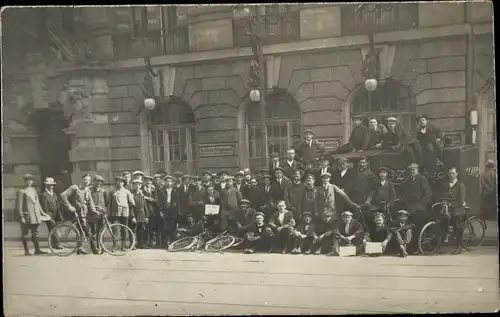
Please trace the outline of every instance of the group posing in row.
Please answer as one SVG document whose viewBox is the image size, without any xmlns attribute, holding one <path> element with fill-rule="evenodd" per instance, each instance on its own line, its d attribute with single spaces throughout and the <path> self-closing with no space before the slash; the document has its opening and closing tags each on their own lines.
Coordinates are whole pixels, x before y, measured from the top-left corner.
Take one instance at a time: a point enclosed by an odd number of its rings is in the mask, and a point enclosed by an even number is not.
<svg viewBox="0 0 500 317">
<path fill-rule="evenodd" d="M 38 243 L 38 226 L 46 217 L 49 230 L 57 223 L 68 219 L 68 215 L 77 215 L 91 240 L 92 252 L 97 253 L 96 236 L 103 224 L 102 215 L 106 214 L 110 221 L 125 224 L 136 230 L 137 248 L 167 248 L 170 243 L 183 236 L 194 236 L 206 229 L 212 232 L 228 231 L 244 239 L 243 247 L 248 254 L 256 251 L 277 252 L 338 254 L 340 245 L 355 245 L 361 253 L 366 241 L 381 242 L 384 252 L 394 252 L 404 256 L 417 250 L 415 237 L 428 219 L 429 204 L 433 196 L 427 178 L 419 173 L 419 166 L 413 163 L 408 166 L 411 176 L 400 191 L 400 198 L 405 204 L 405 208 L 395 208 L 398 200 L 394 185 L 387 178 L 387 168 L 381 167 L 376 177 L 367 167 L 367 158 L 360 158 L 352 168 L 344 157 L 336 158 L 336 168 L 331 167 L 329 158 L 321 158 L 318 166 L 312 161 L 298 161 L 295 149 L 289 149 L 286 160 L 280 161 L 278 153 L 273 153 L 269 167 L 254 175 L 248 168 L 231 175 L 224 171 L 214 174 L 205 170 L 200 177 L 175 172 L 171 175 L 159 173 L 151 177 L 140 171 L 126 172 L 115 180 L 115 187 L 109 192 L 104 189 L 106 180 L 97 174 L 93 178 L 88 174 L 83 176 L 81 182 L 70 186 L 58 193 L 54 189 L 57 184 L 54 178 L 46 177 L 44 191 L 39 195 L 33 187 L 33 175 L 24 175 L 26 188 L 19 190 L 16 215 L 21 224 L 22 240 L 26 255 L 30 255 L 27 243 L 30 231 L 36 254 L 44 254 Z M 452 208 L 447 218 L 452 223 L 458 221 L 464 213 L 465 199 L 465 186 L 457 179 L 458 173 L 454 167 L 448 170 L 449 179 L 438 186 L 436 197 L 449 196 Z M 206 204 L 221 206 L 218 215 L 205 215 Z M 57 241 L 49 241 L 54 248 L 61 248 Z M 82 249 L 78 249 L 79 254 L 87 253 Z"/>
</svg>

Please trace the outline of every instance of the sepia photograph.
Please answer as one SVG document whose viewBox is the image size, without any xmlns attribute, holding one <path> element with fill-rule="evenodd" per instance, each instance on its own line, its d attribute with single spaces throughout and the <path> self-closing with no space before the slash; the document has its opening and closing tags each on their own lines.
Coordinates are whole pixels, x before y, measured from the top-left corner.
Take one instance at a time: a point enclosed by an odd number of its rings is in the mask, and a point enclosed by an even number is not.
<svg viewBox="0 0 500 317">
<path fill-rule="evenodd" d="M 500 310 L 497 162 L 493 1 L 455 1 L 282 3 L 31 6 L 5 6 L 1 8 L 1 68 L 3 309 L 5 316 L 53 316 L 328 315 L 437 313 L 492 313 Z"/>
</svg>

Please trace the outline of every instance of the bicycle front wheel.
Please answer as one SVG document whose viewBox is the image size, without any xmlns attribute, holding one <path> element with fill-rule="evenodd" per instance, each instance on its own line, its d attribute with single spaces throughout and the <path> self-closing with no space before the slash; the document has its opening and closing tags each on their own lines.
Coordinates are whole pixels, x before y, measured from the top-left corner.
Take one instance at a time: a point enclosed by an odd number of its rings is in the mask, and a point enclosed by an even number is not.
<svg viewBox="0 0 500 317">
<path fill-rule="evenodd" d="M 185 251 L 189 250 L 194 247 L 197 242 L 198 242 L 198 238 L 194 237 L 185 237 L 172 242 L 168 247 L 168 251 L 172 252 Z"/>
<path fill-rule="evenodd" d="M 107 253 L 114 256 L 122 256 L 127 254 L 131 251 L 135 244 L 135 235 L 133 231 L 127 226 L 119 223 L 115 223 L 108 226 L 102 229 L 99 236 L 99 243 L 103 250 Z"/>
<path fill-rule="evenodd" d="M 435 254 L 441 245 L 442 241 L 441 229 L 438 223 L 434 221 L 431 221 L 424 226 L 421 231 L 419 235 L 418 241 L 418 245 L 420 253 L 426 255 L 430 255 Z"/>
<path fill-rule="evenodd" d="M 68 256 L 76 252 L 81 243 L 81 236 L 78 230 L 70 223 L 62 223 L 55 226 L 50 232 L 48 236 L 49 248 L 54 255 L 59 256 Z"/>
<path fill-rule="evenodd" d="M 486 223 L 481 219 L 477 217 L 472 217 L 467 219 L 462 228 L 463 232 L 462 243 L 463 248 L 469 251 L 480 248 L 484 242 L 486 235 Z"/>
<path fill-rule="evenodd" d="M 223 235 L 208 241 L 205 245 L 205 250 L 209 252 L 219 252 L 229 248 L 233 246 L 233 245 L 236 241 L 235 237 L 231 235 Z"/>
</svg>

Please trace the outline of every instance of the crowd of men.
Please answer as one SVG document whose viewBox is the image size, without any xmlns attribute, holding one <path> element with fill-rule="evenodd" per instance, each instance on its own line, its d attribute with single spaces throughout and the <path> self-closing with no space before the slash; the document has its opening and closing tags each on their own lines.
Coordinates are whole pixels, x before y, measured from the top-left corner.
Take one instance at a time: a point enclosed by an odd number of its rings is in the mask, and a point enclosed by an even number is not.
<svg viewBox="0 0 500 317">
<path fill-rule="evenodd" d="M 33 187 L 34 180 L 32 175 L 24 175 L 26 188 L 19 190 L 16 215 L 21 224 L 22 240 L 26 255 L 31 255 L 27 244 L 30 231 L 36 254 L 45 254 L 38 243 L 38 226 L 45 220 L 49 230 L 72 214 L 81 217 L 84 229 L 92 239 L 92 251 L 97 253 L 96 242 L 97 235 L 103 224 L 101 215 L 105 213 L 110 221 L 127 225 L 135 231 L 137 239 L 136 248 L 167 248 L 170 243 L 183 236 L 196 236 L 206 229 L 212 232 L 227 231 L 244 239 L 243 248 L 246 253 L 258 251 L 289 253 L 338 254 L 340 246 L 347 245 L 355 246 L 360 254 L 366 242 L 381 242 L 384 253 L 396 253 L 403 257 L 417 252 L 417 235 L 429 217 L 429 204 L 439 197 L 448 197 L 451 203 L 450 213 L 443 216 L 455 231 L 465 211 L 465 188 L 458 178 L 458 170 L 454 167 L 447 168 L 448 178 L 432 187 L 428 179 L 420 173 L 420 165 L 414 162 L 408 165 L 410 176 L 397 195 L 394 185 L 387 179 L 388 171 L 385 167 L 379 168 L 376 175 L 369 169 L 367 157 L 359 157 L 353 167 L 342 154 L 347 150 L 362 152 L 366 144 L 357 145 L 358 123 L 355 118 L 355 127 L 349 143 L 336 152 L 336 158 L 325 156 L 321 144 L 314 139 L 314 132 L 305 130 L 305 139 L 294 148 L 288 149 L 286 159 L 281 160 L 278 153 L 272 153 L 269 166 L 256 173 L 247 168 L 232 174 L 225 171 L 214 173 L 203 171 L 199 177 L 176 172 L 170 175 L 163 172 L 150 176 L 141 171 L 125 172 L 114 180 L 114 188 L 109 192 L 104 189 L 105 179 L 98 175 L 83 175 L 81 182 L 56 191 L 57 181 L 50 176 L 45 179 L 43 192 L 38 194 Z M 391 149 L 404 151 L 406 143 L 391 137 L 392 143 L 387 143 L 387 137 L 374 145 L 397 147 Z M 422 141 L 414 149 L 435 150 L 436 139 L 432 139 L 432 146 Z M 217 215 L 205 215 L 205 205 L 220 206 Z M 389 133 L 396 128 L 390 123 L 398 120 L 388 117 Z M 49 241 L 54 248 L 61 248 L 57 241 Z M 87 253 L 79 248 L 78 253 Z M 427 131 L 434 129 L 427 125 Z"/>
</svg>

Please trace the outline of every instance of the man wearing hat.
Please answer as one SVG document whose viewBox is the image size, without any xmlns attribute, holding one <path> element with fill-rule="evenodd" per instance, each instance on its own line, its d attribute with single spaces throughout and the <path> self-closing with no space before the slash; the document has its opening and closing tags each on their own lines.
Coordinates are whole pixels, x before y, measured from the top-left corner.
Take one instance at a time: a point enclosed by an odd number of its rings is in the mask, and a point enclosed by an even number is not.
<svg viewBox="0 0 500 317">
<path fill-rule="evenodd" d="M 100 232 L 104 225 L 104 221 L 101 216 L 106 213 L 109 199 L 108 194 L 103 187 L 105 180 L 102 176 L 98 175 L 94 175 L 94 184 L 91 189 L 91 194 L 96 210 L 96 214 L 89 214 L 90 217 L 88 218 L 89 224 L 92 234 L 97 241 Z"/>
<path fill-rule="evenodd" d="M 357 162 L 355 170 L 356 171 L 352 187 L 349 196 L 352 201 L 360 205 L 365 203 L 370 191 L 376 187 L 379 181 L 377 177 L 368 167 L 367 157 L 360 157 Z"/>
<path fill-rule="evenodd" d="M 190 191 L 188 199 L 189 213 L 194 216 L 196 220 L 202 219 L 204 215 L 205 205 L 204 200 L 206 192 L 206 188 L 203 185 L 203 179 L 199 177 L 194 177 L 195 186 Z"/>
<path fill-rule="evenodd" d="M 167 247 L 169 243 L 175 239 L 174 234 L 179 222 L 179 189 L 175 188 L 173 182 L 173 177 L 168 174 L 165 178 L 165 186 L 159 191 L 158 196 L 159 213 L 160 217 L 157 219 L 159 223 L 158 226 L 160 230 L 157 233 L 157 247 L 161 247 L 163 248 Z"/>
<path fill-rule="evenodd" d="M 176 171 L 172 174 L 174 187 L 179 188 L 180 188 L 183 182 L 183 178 L 184 174 L 183 173 L 179 171 Z"/>
<path fill-rule="evenodd" d="M 246 233 L 254 223 L 255 219 L 256 210 L 250 207 L 250 201 L 247 199 L 241 199 L 240 204 L 240 211 L 238 214 L 238 218 L 236 223 L 237 229 L 235 234 L 240 237 L 244 237 Z"/>
<path fill-rule="evenodd" d="M 372 228 L 374 224 L 372 220 L 374 212 L 382 212 L 384 216 L 388 216 L 389 208 L 393 207 L 397 197 L 394 185 L 387 179 L 388 173 L 388 169 L 385 167 L 381 167 L 378 169 L 379 179 L 380 179 L 375 188 L 371 190 L 368 196 L 366 201 L 363 205 L 364 209 L 364 218 L 368 227 L 364 229 L 366 230 Z"/>
<path fill-rule="evenodd" d="M 260 209 L 262 198 L 262 196 L 261 196 L 263 192 L 262 187 L 254 176 L 250 180 L 249 184 L 245 189 L 244 193 L 242 194 L 242 198 L 247 198 L 250 202 L 250 206 L 257 211 L 257 210 L 261 210 Z"/>
<path fill-rule="evenodd" d="M 136 243 L 138 249 L 144 249 L 148 248 L 147 243 L 147 233 L 146 229 L 150 217 L 149 210 L 147 207 L 147 202 L 143 193 L 141 189 L 143 183 L 141 179 L 137 178 L 132 181 L 133 189 L 132 187 L 132 192 L 134 199 L 134 205 L 132 209 L 132 222 L 135 223 L 135 232 L 137 240 Z"/>
<path fill-rule="evenodd" d="M 235 181 L 234 186 L 239 192 L 243 194 L 245 190 L 245 186 L 243 181 L 244 177 L 245 176 L 243 171 L 239 171 L 235 173 Z"/>
<path fill-rule="evenodd" d="M 366 242 L 377 242 L 382 244 L 382 253 L 385 253 L 390 242 L 393 236 L 392 232 L 388 228 L 385 223 L 385 219 L 384 214 L 380 213 L 381 212 L 377 212 L 373 214 L 373 220 L 374 226 L 369 229 L 366 233 L 363 241 L 363 245 L 366 245 Z"/>
<path fill-rule="evenodd" d="M 306 177 L 309 175 L 313 175 L 315 178 L 318 173 L 317 170 L 315 166 L 315 162 L 310 160 L 308 161 L 304 161 L 304 168 L 303 179 L 301 180 L 305 181 Z"/>
<path fill-rule="evenodd" d="M 217 173 L 220 179 L 220 182 L 217 184 L 215 184 L 215 190 L 219 192 L 219 193 L 224 189 L 226 188 L 226 183 L 225 178 L 229 175 L 227 171 L 221 171 Z"/>
<path fill-rule="evenodd" d="M 158 198 L 157 196 L 158 192 L 156 188 L 153 184 L 153 177 L 148 176 L 144 176 L 144 180 L 146 181 L 146 184 L 142 186 L 142 192 L 144 196 L 146 203 L 146 207 L 148 215 L 149 215 L 147 225 L 146 223 L 147 246 L 151 248 L 153 245 L 154 238 L 156 238 L 158 234 L 157 231 L 159 230 L 158 226 L 160 222 L 161 218 L 159 210 L 158 202 Z"/>
<path fill-rule="evenodd" d="M 45 188 L 43 192 L 40 196 L 40 202 L 42 209 L 45 213 L 50 215 L 51 220 L 45 222 L 49 233 L 56 225 L 64 220 L 61 213 L 59 200 L 54 188 L 56 184 L 55 180 L 51 177 L 47 177 L 44 182 Z M 61 249 L 62 247 L 59 242 L 55 236 L 53 236 L 53 241 L 49 241 L 54 249 Z"/>
<path fill-rule="evenodd" d="M 416 119 L 418 120 L 416 142 L 412 144 L 415 155 L 417 159 L 417 163 L 430 174 L 433 174 L 437 161 L 442 161 L 442 152 L 444 145 L 443 140 L 444 142 L 445 133 L 437 126 L 429 122 L 427 115 L 421 115 Z"/>
<path fill-rule="evenodd" d="M 245 237 L 244 245 L 245 249 L 245 253 L 250 254 L 256 251 L 270 251 L 271 245 L 271 238 L 273 234 L 272 229 L 265 224 L 264 219 L 264 213 L 258 211 L 255 215 L 255 222 L 249 227 Z"/>
<path fill-rule="evenodd" d="M 335 170 L 330 166 L 330 160 L 325 156 L 320 159 L 320 166 L 316 171 L 315 177 L 316 181 L 316 186 L 322 186 L 323 184 L 321 180 L 321 176 L 324 174 L 328 173 L 331 175 L 335 174 Z"/>
<path fill-rule="evenodd" d="M 302 165 L 299 161 L 295 159 L 295 150 L 292 148 L 287 151 L 287 157 L 285 161 L 284 161 L 282 165 L 284 174 L 288 179 L 291 179 L 293 174 L 295 170 L 299 169 L 303 169 Z"/>
<path fill-rule="evenodd" d="M 207 186 L 213 185 L 212 178 L 212 173 L 209 171 L 203 171 L 201 175 L 202 175 L 202 184 L 204 188 L 209 187 Z"/>
<path fill-rule="evenodd" d="M 268 223 L 270 228 L 273 230 L 272 249 L 276 252 L 280 252 L 284 254 L 290 251 L 290 249 L 292 242 L 292 236 L 296 223 L 293 217 L 293 213 L 287 210 L 286 209 L 286 205 L 284 200 L 279 200 L 277 204 L 277 210 L 272 214 Z"/>
<path fill-rule="evenodd" d="M 267 174 L 262 177 L 262 181 L 259 208 L 265 215 L 266 221 L 268 221 L 276 209 L 276 204 L 273 198 L 274 196 L 272 190 L 273 190 L 272 183 L 272 176 Z"/>
<path fill-rule="evenodd" d="M 343 197 L 344 205 L 348 204 L 352 207 L 357 209 L 358 205 L 352 202 L 348 195 L 337 186 L 330 183 L 331 174 L 327 172 L 321 176 L 322 186 L 318 187 L 319 201 L 318 214 L 316 214 L 316 219 L 320 220 L 324 211 L 328 211 L 332 212 L 333 221 L 337 221 L 339 218 L 337 214 L 337 208 L 336 197 Z"/>
<path fill-rule="evenodd" d="M 132 173 L 132 178 L 134 179 L 138 179 L 142 181 L 143 183 L 144 181 L 144 173 L 141 171 L 137 170 Z"/>
<path fill-rule="evenodd" d="M 397 118 L 393 117 L 389 117 L 387 120 L 387 132 L 382 135 L 382 148 L 389 151 L 394 152 L 400 152 L 404 154 L 404 160 L 408 163 L 416 161 L 416 158 L 413 152 L 413 148 L 409 144 L 409 136 L 404 130 L 399 123 Z"/>
<path fill-rule="evenodd" d="M 82 177 L 81 183 L 72 185 L 61 193 L 60 197 L 65 207 L 76 216 L 80 218 L 82 228 L 87 236 L 91 238 L 91 249 L 95 254 L 97 251 L 96 241 L 92 235 L 88 223 L 87 216 L 90 212 L 91 215 L 97 213 L 95 205 L 93 201 L 91 191 L 89 187 L 91 182 L 91 178 L 90 174 L 84 174 Z M 77 254 L 87 254 L 87 252 L 80 247 L 77 251 Z"/>
<path fill-rule="evenodd" d="M 213 185 L 208 185 L 210 186 L 206 187 L 206 191 L 204 197 L 204 206 L 207 205 L 218 205 L 219 207 L 219 212 L 220 210 L 220 198 L 218 194 L 215 190 Z M 220 230 L 220 226 L 218 222 L 219 218 L 220 215 L 205 215 L 206 219 L 206 225 L 210 232 L 216 232 Z"/>
<path fill-rule="evenodd" d="M 293 233 L 293 248 L 292 253 L 297 254 L 301 253 L 310 254 L 312 246 L 316 241 L 317 237 L 315 230 L 313 220 L 312 222 L 313 217 L 310 212 L 304 212 L 302 215 L 302 219 L 296 227 Z"/>
<path fill-rule="evenodd" d="M 291 179 L 293 180 L 288 183 L 284 197 L 287 208 L 289 210 L 293 213 L 295 219 L 300 219 L 300 215 L 298 211 L 298 207 L 301 193 L 304 191 L 305 185 L 301 181 L 301 170 L 295 170 L 292 175 Z"/>
<path fill-rule="evenodd" d="M 322 213 L 320 209 L 322 205 L 322 197 L 315 186 L 315 179 L 314 174 L 309 174 L 305 179 L 305 185 L 300 193 L 298 198 L 297 213 L 300 218 L 304 212 L 309 212 L 313 215 L 313 219 L 316 219 L 316 216 Z"/>
<path fill-rule="evenodd" d="M 180 224 L 184 226 L 186 225 L 187 218 L 186 217 L 189 212 L 189 196 L 190 196 L 194 186 L 192 186 L 192 180 L 196 178 L 186 174 L 182 176 L 182 183 L 180 187 L 178 187 L 178 196 L 179 220 Z"/>
<path fill-rule="evenodd" d="M 271 185 L 271 191 L 273 198 L 274 201 L 284 200 L 285 191 L 289 183 L 289 180 L 284 177 L 284 171 L 283 167 L 279 166 L 275 170 L 274 180 Z"/>
<path fill-rule="evenodd" d="M 23 178 L 26 186 L 18 191 L 16 199 L 16 211 L 15 213 L 16 219 L 21 225 L 21 232 L 22 242 L 26 256 L 32 255 L 30 254 L 27 243 L 29 233 L 31 232 L 32 241 L 35 248 L 35 254 L 46 254 L 46 252 L 40 249 L 39 243 L 38 230 L 39 225 L 42 223 L 42 217 L 50 217 L 43 210 L 39 200 L 38 194 L 33 186 L 34 182 L 34 177 L 30 174 L 25 174 Z"/>
<path fill-rule="evenodd" d="M 335 227 L 337 222 L 332 219 L 333 212 L 327 211 L 322 214 L 322 219 L 316 222 L 314 227 L 315 231 L 316 238 L 313 244 L 311 249 L 311 253 L 316 254 L 320 253 L 325 254 L 331 252 L 332 248 Z"/>
<path fill-rule="evenodd" d="M 390 225 L 390 229 L 394 237 L 393 241 L 397 242 L 396 249 L 400 251 L 399 255 L 402 257 L 406 257 L 408 254 L 407 249 L 411 242 L 412 242 L 413 234 L 412 228 L 414 227 L 414 224 L 409 221 L 408 217 L 409 213 L 405 210 L 398 210 L 398 219 L 393 221 Z"/>
<path fill-rule="evenodd" d="M 123 187 L 128 190 L 130 191 L 132 189 L 132 185 L 131 182 L 132 176 L 130 172 L 128 171 L 126 171 L 122 173 L 122 178 L 124 179 L 124 183 Z"/>
<path fill-rule="evenodd" d="M 300 142 L 295 148 L 295 152 L 301 161 L 316 161 L 318 155 L 323 155 L 324 151 L 324 144 L 317 141 L 313 139 L 314 133 L 311 129 L 306 129 L 304 132 L 305 137 L 304 141 Z"/>
<path fill-rule="evenodd" d="M 227 176 L 225 182 L 226 180 L 226 185 L 224 189 L 220 192 L 221 210 L 220 220 L 221 230 L 224 231 L 229 228 L 234 229 L 236 225 L 238 217 L 238 213 L 241 199 L 242 199 L 241 193 L 233 186 L 234 182 L 234 176 Z"/>
<path fill-rule="evenodd" d="M 250 185 L 250 183 L 252 176 L 251 170 L 249 168 L 245 168 L 243 171 L 244 175 L 244 182 L 246 186 Z"/>
<path fill-rule="evenodd" d="M 337 186 L 341 189 L 350 197 L 355 193 L 354 189 L 355 185 L 357 171 L 353 168 L 349 167 L 347 158 L 341 156 L 337 160 L 338 165 L 337 166 L 337 170 L 332 175 L 331 182 Z M 337 209 L 341 212 L 350 209 L 344 202 L 340 202 Z"/>
<path fill-rule="evenodd" d="M 333 242 L 334 250 L 331 255 L 339 255 L 339 246 L 344 245 L 353 245 L 357 247 L 359 252 L 363 241 L 364 235 L 363 227 L 357 220 L 353 219 L 353 215 L 351 211 L 346 211 L 342 213 L 342 221 L 339 223 L 337 228 L 335 229 Z"/>
<path fill-rule="evenodd" d="M 351 132 L 349 139 L 347 143 L 339 147 L 335 152 L 336 153 L 362 152 L 367 149 L 369 141 L 369 130 L 364 124 L 363 126 L 361 117 L 357 116 L 353 116 L 353 124 L 354 126 Z"/>
<path fill-rule="evenodd" d="M 402 185 L 401 194 L 402 200 L 406 202 L 408 213 L 409 211 L 410 219 L 415 225 L 415 233 L 418 234 L 427 221 L 428 215 L 429 205 L 432 195 L 430 187 L 427 178 L 419 173 L 419 164 L 413 163 L 406 168 L 409 170 L 409 177 L 406 182 Z M 413 253 L 417 251 L 416 239 L 414 239 L 410 248 Z"/>
<path fill-rule="evenodd" d="M 485 167 L 485 171 L 480 175 L 481 193 L 481 207 L 480 209 L 484 218 L 487 220 L 496 220 L 498 217 L 498 210 L 497 195 L 498 191 L 497 186 L 497 172 L 496 165 L 494 160 L 487 160 Z"/>
<path fill-rule="evenodd" d="M 281 167 L 282 167 L 282 165 L 280 161 L 280 157 L 279 153 L 275 152 L 272 152 L 270 155 L 271 162 L 269 164 L 269 174 L 274 178 L 276 168 Z"/>
</svg>

